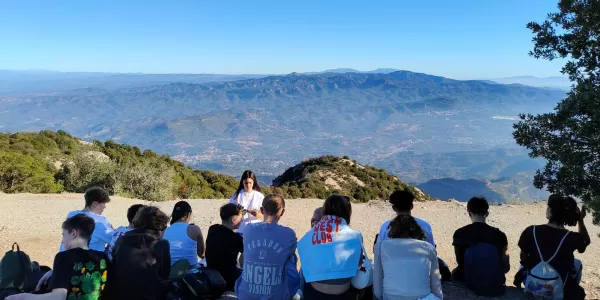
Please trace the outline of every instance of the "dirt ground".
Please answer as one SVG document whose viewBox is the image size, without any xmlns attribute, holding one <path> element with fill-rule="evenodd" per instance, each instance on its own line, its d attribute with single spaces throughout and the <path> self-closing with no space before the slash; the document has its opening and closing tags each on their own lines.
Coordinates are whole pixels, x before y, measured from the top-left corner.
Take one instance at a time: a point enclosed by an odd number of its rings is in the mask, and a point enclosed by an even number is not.
<svg viewBox="0 0 600 300">
<path fill-rule="evenodd" d="M 60 225 L 69 211 L 83 208 L 83 195 L 77 194 L 40 195 L 25 194 L 9 195 L 0 193 L 0 251 L 3 253 L 9 250 L 13 242 L 18 242 L 23 250 L 40 263 L 51 266 L 54 256 L 58 250 L 61 238 Z M 465 203 L 432 201 L 415 204 L 413 215 L 428 221 L 432 225 L 437 247 L 438 255 L 453 268 L 456 266 L 452 244 L 452 236 L 455 230 L 469 223 Z M 521 232 L 529 225 L 545 223 L 545 202 L 536 204 L 508 205 L 491 208 L 488 223 L 501 229 L 508 236 L 511 259 L 511 271 L 507 276 L 507 284 L 511 286 L 513 276 L 519 265 L 518 259 L 519 251 L 517 244 Z M 373 241 L 382 223 L 394 216 L 391 206 L 383 202 L 372 202 L 368 204 L 354 204 L 351 224 L 353 228 L 362 231 L 367 249 L 372 250 Z M 592 243 L 584 254 L 575 254 L 584 263 L 583 286 L 588 294 L 587 299 L 600 299 L 600 242 L 598 238 L 600 227 L 591 225 L 591 218 L 587 217 L 586 222 L 592 238 Z M 282 219 L 281 223 L 294 229 L 299 238 L 310 229 L 310 220 L 313 209 L 321 205 L 324 201 L 313 199 L 286 200 L 286 212 Z M 193 220 L 205 233 L 211 224 L 220 223 L 218 209 L 227 200 L 188 200 L 194 209 Z M 136 203 L 148 203 L 144 201 L 118 197 L 114 197 L 104 213 L 115 227 L 127 224 L 126 211 L 129 206 Z M 479 299 L 457 284 L 447 282 L 444 286 L 444 299 Z M 521 292 L 513 287 L 508 289 L 506 295 L 497 299 L 523 299 Z M 169 215 L 175 201 L 167 202 L 153 203 Z"/>
</svg>

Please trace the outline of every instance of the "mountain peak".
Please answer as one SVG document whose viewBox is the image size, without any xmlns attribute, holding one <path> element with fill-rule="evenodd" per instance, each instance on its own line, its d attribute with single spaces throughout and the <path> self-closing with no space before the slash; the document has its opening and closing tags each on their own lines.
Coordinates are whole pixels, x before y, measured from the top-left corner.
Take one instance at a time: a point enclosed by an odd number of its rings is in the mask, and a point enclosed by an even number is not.
<svg viewBox="0 0 600 300">
<path fill-rule="evenodd" d="M 403 182 L 398 178 L 387 173 L 384 169 L 380 169 L 370 166 L 361 165 L 347 157 L 341 157 L 325 155 L 306 160 L 288 169 L 281 175 L 273 180 L 273 187 L 278 188 L 286 188 L 289 194 L 295 194 L 290 189 L 297 190 L 302 193 L 303 197 L 313 197 L 324 198 L 333 193 L 347 195 L 359 202 L 367 202 L 375 199 L 386 200 L 393 191 L 408 189 L 414 193 L 418 201 L 431 200 L 431 198 L 420 190 Z M 312 195 L 305 193 L 310 188 L 316 194 Z"/>
</svg>

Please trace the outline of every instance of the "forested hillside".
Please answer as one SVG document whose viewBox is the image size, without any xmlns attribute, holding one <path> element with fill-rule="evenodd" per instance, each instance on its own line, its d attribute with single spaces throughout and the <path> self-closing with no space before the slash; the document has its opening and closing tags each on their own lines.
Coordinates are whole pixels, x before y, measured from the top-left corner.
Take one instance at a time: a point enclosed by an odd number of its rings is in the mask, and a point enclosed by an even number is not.
<svg viewBox="0 0 600 300">
<path fill-rule="evenodd" d="M 0 190 L 7 193 L 29 192 L 34 193 L 81 192 L 94 185 L 101 186 L 116 194 L 149 200 L 168 200 L 178 198 L 224 198 L 229 196 L 237 186 L 237 182 L 234 178 L 209 171 L 195 170 L 185 166 L 181 162 L 173 160 L 167 155 L 159 155 L 151 151 L 109 141 L 104 143 L 97 141 L 87 143 L 75 138 L 63 131 L 54 132 L 46 130 L 38 133 L 30 133 L 0 134 Z"/>
<path fill-rule="evenodd" d="M 96 141 L 89 143 L 73 137 L 64 131 L 55 132 L 46 130 L 38 133 L 30 133 L 0 134 L 0 191 L 7 193 L 36 193 L 83 192 L 91 186 L 102 186 L 113 194 L 155 201 L 192 198 L 201 199 L 228 198 L 238 186 L 238 182 L 235 178 L 210 171 L 192 169 L 166 155 L 159 155 L 151 151 L 109 141 L 104 142 Z M 388 174 L 385 170 L 360 165 L 346 157 L 324 156 L 307 160 L 289 169 L 275 180 L 272 186 L 264 186 L 263 193 L 279 193 L 288 198 L 325 198 L 333 193 L 340 193 L 351 197 L 353 201 L 364 202 L 377 199 L 387 199 L 390 193 L 399 189 L 409 189 L 414 192 L 419 200 L 427 200 L 431 198 L 419 190 L 404 183 L 396 177 Z M 240 166 L 240 172 L 244 166 Z"/>
</svg>

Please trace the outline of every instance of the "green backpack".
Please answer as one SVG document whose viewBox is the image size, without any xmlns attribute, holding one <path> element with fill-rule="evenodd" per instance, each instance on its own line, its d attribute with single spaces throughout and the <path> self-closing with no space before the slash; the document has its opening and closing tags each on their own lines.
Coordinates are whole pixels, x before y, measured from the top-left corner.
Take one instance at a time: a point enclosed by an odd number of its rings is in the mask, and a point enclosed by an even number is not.
<svg viewBox="0 0 600 300">
<path fill-rule="evenodd" d="M 0 261 L 0 289 L 6 289 L 11 288 L 20 290 L 24 289 L 28 277 L 32 272 L 32 264 L 29 256 L 20 250 L 19 244 L 14 243 L 11 250 L 4 255 Z"/>
</svg>

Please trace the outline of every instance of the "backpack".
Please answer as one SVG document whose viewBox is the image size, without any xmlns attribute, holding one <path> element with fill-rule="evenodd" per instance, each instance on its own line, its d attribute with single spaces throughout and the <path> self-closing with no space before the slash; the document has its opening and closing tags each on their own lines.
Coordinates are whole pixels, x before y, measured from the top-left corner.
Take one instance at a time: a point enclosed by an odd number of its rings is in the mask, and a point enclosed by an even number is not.
<svg viewBox="0 0 600 300">
<path fill-rule="evenodd" d="M 185 275 L 180 281 L 181 293 L 181 299 L 218 299 L 226 290 L 226 282 L 219 272 L 213 269 L 203 267 L 199 269 L 197 273 L 189 274 Z"/>
<path fill-rule="evenodd" d="M 464 257 L 464 277 L 467 287 L 477 295 L 482 296 L 500 296 L 504 294 L 505 290 L 505 282 L 506 280 L 504 272 L 503 263 L 498 248 L 492 244 L 479 242 L 469 247 L 466 251 Z"/>
<path fill-rule="evenodd" d="M 14 243 L 11 250 L 7 252 L 0 261 L 0 290 L 6 290 L 11 289 L 24 290 L 26 286 L 27 280 L 30 275 L 33 271 L 32 267 L 32 263 L 29 256 L 20 250 L 19 244 Z"/>
<path fill-rule="evenodd" d="M 563 299 L 564 293 L 564 282 L 560 275 L 550 264 L 550 263 L 558 253 L 563 243 L 570 232 L 568 231 L 561 240 L 553 256 L 549 260 L 545 261 L 540 250 L 537 240 L 536 233 L 536 227 L 534 226 L 533 231 L 533 235 L 540 259 L 540 263 L 528 271 L 524 284 L 524 291 L 527 296 L 539 299 Z"/>
</svg>

